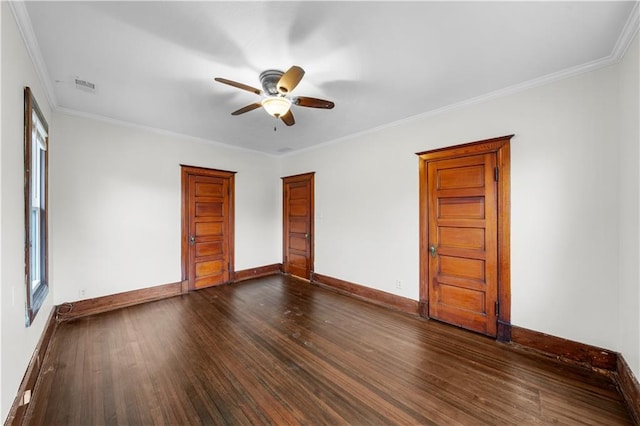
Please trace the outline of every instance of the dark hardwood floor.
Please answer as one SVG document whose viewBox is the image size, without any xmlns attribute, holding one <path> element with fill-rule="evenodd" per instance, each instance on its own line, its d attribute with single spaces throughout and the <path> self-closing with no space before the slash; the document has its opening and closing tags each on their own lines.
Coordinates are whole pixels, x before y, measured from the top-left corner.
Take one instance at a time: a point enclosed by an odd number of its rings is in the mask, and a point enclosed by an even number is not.
<svg viewBox="0 0 640 426">
<path fill-rule="evenodd" d="M 315 425 L 514 424 L 631 424 L 631 419 L 613 382 L 606 376 L 527 352 L 482 336 L 433 321 L 424 320 L 381 308 L 288 277 L 274 276 L 226 286 L 204 289 L 181 296 L 62 323 L 58 327 L 26 417 L 28 425 L 79 425 L 304 424 Z"/>
</svg>

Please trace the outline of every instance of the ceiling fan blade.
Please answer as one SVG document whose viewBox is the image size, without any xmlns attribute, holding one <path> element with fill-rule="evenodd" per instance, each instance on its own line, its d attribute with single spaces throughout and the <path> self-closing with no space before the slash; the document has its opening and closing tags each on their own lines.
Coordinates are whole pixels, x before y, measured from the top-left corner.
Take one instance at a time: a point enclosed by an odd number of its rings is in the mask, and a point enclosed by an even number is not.
<svg viewBox="0 0 640 426">
<path fill-rule="evenodd" d="M 295 124 L 295 120 L 291 110 L 288 110 L 287 113 L 286 113 L 280 117 L 283 122 L 288 126 L 291 126 Z"/>
<path fill-rule="evenodd" d="M 248 105 L 233 112 L 230 114 L 236 116 L 253 110 L 262 107 L 261 103 L 254 103 L 249 105 Z"/>
<path fill-rule="evenodd" d="M 282 75 L 278 82 L 277 87 L 278 92 L 285 95 L 291 92 L 298 85 L 302 78 L 305 72 L 301 67 L 294 65 Z"/>
<path fill-rule="evenodd" d="M 336 105 L 331 101 L 309 97 L 297 97 L 294 103 L 299 106 L 306 107 L 318 108 L 327 109 L 331 109 Z"/>
<path fill-rule="evenodd" d="M 258 89 L 247 85 L 230 80 L 222 78 L 216 77 L 214 80 L 219 82 L 251 92 L 260 95 L 262 91 Z"/>
</svg>

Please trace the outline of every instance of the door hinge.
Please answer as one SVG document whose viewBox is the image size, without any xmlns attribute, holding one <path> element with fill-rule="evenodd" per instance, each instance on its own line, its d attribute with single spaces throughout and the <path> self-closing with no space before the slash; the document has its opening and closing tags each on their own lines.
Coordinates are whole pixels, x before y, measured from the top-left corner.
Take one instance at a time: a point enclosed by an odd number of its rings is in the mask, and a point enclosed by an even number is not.
<svg viewBox="0 0 640 426">
<path fill-rule="evenodd" d="M 495 303 L 495 315 L 498 316 L 499 314 L 499 303 L 497 300 Z"/>
<path fill-rule="evenodd" d="M 494 169 L 494 179 L 496 182 L 499 181 L 499 169 L 500 168 L 496 167 Z"/>
</svg>

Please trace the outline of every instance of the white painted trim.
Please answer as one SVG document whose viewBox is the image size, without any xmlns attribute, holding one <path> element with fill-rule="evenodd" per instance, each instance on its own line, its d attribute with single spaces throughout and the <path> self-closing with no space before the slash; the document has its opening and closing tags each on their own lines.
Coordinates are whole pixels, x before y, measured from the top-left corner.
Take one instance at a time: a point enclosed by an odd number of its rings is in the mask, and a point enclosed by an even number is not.
<svg viewBox="0 0 640 426">
<path fill-rule="evenodd" d="M 204 143 L 217 146 L 222 148 L 267 156 L 268 157 L 276 158 L 279 156 L 269 153 L 250 149 L 212 140 L 189 135 L 149 126 L 112 118 L 96 114 L 84 112 L 62 107 L 56 107 L 54 112 L 61 114 L 89 119 L 98 121 L 117 126 L 126 127 L 149 132 L 161 135 L 179 138 L 201 143 Z"/>
<path fill-rule="evenodd" d="M 45 90 L 45 94 L 49 105 L 51 109 L 57 108 L 57 102 L 54 90 L 43 58 L 26 8 L 26 2 L 23 0 L 13 0 L 8 2 L 17 24 L 20 33 L 40 81 Z"/>
<path fill-rule="evenodd" d="M 620 34 L 612 51 L 611 56 L 618 62 L 623 59 L 634 38 L 637 33 L 640 26 L 640 2 L 636 1 L 632 10 Z"/>
</svg>

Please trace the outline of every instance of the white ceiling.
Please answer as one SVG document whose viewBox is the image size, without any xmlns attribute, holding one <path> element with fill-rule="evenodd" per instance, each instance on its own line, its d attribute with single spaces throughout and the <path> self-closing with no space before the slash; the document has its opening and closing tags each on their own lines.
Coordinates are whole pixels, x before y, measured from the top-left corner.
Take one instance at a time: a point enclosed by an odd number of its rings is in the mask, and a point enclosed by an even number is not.
<svg viewBox="0 0 640 426">
<path fill-rule="evenodd" d="M 57 110 L 113 119 L 273 154 L 333 141 L 409 118 L 497 93 L 503 93 L 617 62 L 637 29 L 638 2 L 539 2 L 347 2 L 329 1 L 271 2 L 179 2 L 157 1 L 131 2 L 29 1 L 13 7 L 30 50 L 45 80 L 50 101 Z M 230 116 L 231 111 L 260 100 L 260 96 L 213 81 L 213 77 L 222 77 L 260 88 L 258 73 L 271 68 L 286 70 L 293 64 L 303 67 L 307 73 L 292 94 L 333 100 L 336 105 L 332 111 L 293 106 L 296 125 L 288 128 L 280 121 L 274 133 L 275 119 L 260 108 L 239 116 Z M 75 88 L 75 77 L 96 84 L 95 94 Z"/>
</svg>

